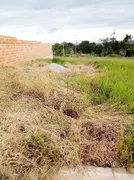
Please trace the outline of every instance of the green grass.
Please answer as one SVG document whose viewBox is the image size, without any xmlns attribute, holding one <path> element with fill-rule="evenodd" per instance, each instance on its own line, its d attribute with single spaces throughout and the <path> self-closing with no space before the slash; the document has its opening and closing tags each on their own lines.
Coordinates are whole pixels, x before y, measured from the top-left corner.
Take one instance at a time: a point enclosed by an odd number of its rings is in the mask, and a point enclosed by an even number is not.
<svg viewBox="0 0 134 180">
<path fill-rule="evenodd" d="M 67 63 L 75 65 L 78 65 L 83 64 L 87 65 L 91 63 L 91 60 L 95 59 L 92 57 L 88 58 L 64 58 L 66 64 Z"/>
<path fill-rule="evenodd" d="M 95 64 L 97 63 L 95 62 L 102 62 L 100 61 L 108 62 L 106 61 L 110 62 L 108 61 L 121 62 L 128 62 L 132 63 L 130 62 L 134 61 L 134 57 L 127 58 L 125 57 L 61 57 L 61 60 L 62 58 L 65 62 L 66 63 L 77 65 L 82 64 L 87 65 L 96 63 Z M 59 56 L 58 58 L 60 58 Z"/>
<path fill-rule="evenodd" d="M 56 57 L 58 58 L 48 59 L 38 59 L 31 61 L 34 63 L 58 63 L 56 64 L 64 65 L 65 64 L 65 60 L 61 58 L 60 58 Z"/>
<path fill-rule="evenodd" d="M 90 83 L 88 79 L 86 78 L 84 74 L 79 74 L 79 75 L 72 77 L 69 79 L 69 84 L 71 84 L 79 90 L 82 90 L 80 91 L 87 93 L 88 95 L 90 90 L 89 86 L 90 88 Z"/>
<path fill-rule="evenodd" d="M 96 103 L 101 103 L 108 100 L 109 101 L 119 106 L 124 109 L 128 112 L 130 113 L 134 113 L 134 61 L 128 60 L 114 60 L 112 61 L 104 60 L 102 61 L 96 61 L 94 62 L 96 66 L 96 67 L 101 68 L 104 73 L 104 75 L 100 76 L 95 79 L 91 88 L 92 100 Z"/>
<path fill-rule="evenodd" d="M 75 58 L 65 57 L 63 58 L 57 57 L 52 60 L 36 60 L 39 62 L 46 61 L 44 62 L 53 63 L 57 63 L 62 65 L 67 64 L 72 64 L 76 65 L 81 64 L 90 65 L 88 64 L 93 64 L 103 72 L 103 77 L 102 75 L 95 78 L 91 84 L 90 93 L 92 101 L 97 104 L 104 103 L 102 102 L 108 101 L 113 104 L 117 105 L 128 112 L 129 113 L 134 113 L 134 58 L 114 57 L 85 57 L 87 58 L 79 57 Z M 82 90 L 84 88 L 89 92 L 88 90 L 87 90 L 89 86 L 85 85 L 85 81 L 84 77 L 80 76 L 82 77 L 77 77 L 77 79 L 75 79 L 77 86 L 81 86 Z"/>
<path fill-rule="evenodd" d="M 64 58 L 57 57 L 52 60 L 37 60 L 35 61 L 40 62 L 57 63 L 62 65 L 67 64 L 72 64 L 76 65 L 81 64 L 90 65 L 88 64 L 93 64 L 103 72 L 103 77 L 102 75 L 95 78 L 93 82 L 91 84 L 90 93 L 92 101 L 97 104 L 104 103 L 102 102 L 108 101 L 113 104 L 117 105 L 128 112 L 129 113 L 134 113 L 134 58 L 111 57 L 90 57 L 82 58 L 84 57 L 76 58 L 69 58 L 64 57 Z M 80 76 L 82 77 L 77 77 L 77 79 L 75 79 L 77 85 L 82 86 L 81 89 L 85 88 L 87 92 L 88 86 L 83 84 L 85 80 L 84 81 L 84 77 Z"/>
<path fill-rule="evenodd" d="M 56 63 L 62 65 L 66 64 L 65 63 L 65 60 L 63 59 L 57 58 L 53 58 L 52 61 L 52 63 Z"/>
<path fill-rule="evenodd" d="M 88 93 L 90 93 L 90 96 L 92 100 L 95 104 L 100 104 L 107 101 L 119 107 L 129 113 L 134 113 L 134 58 L 110 57 L 91 57 L 89 58 L 63 58 L 65 62 L 63 63 L 68 63 L 77 65 L 78 64 L 84 64 L 86 65 L 93 64 L 97 67 L 96 68 L 100 69 L 103 75 L 101 75 L 92 80 L 90 87 L 90 91 L 88 91 L 88 86 L 89 88 L 87 81 L 84 77 L 84 75 L 82 76 L 76 77 L 74 80 L 77 86 Z M 85 90 L 82 89 L 84 88 Z"/>
</svg>

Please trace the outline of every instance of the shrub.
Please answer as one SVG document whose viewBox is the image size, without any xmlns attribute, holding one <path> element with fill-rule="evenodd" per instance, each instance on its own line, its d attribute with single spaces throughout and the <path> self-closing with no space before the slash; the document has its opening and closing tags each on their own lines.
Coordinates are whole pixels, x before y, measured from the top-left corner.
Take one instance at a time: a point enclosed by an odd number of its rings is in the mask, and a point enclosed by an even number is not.
<svg viewBox="0 0 134 180">
<path fill-rule="evenodd" d="M 52 61 L 52 63 L 55 63 L 63 65 L 65 64 L 65 61 L 62 59 L 58 58 L 54 58 Z"/>
</svg>

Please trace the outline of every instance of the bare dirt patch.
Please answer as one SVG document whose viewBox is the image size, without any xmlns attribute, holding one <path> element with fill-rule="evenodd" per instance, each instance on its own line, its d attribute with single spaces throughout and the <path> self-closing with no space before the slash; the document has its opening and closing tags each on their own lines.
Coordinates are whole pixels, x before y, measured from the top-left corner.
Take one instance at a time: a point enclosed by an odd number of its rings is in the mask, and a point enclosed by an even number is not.
<svg viewBox="0 0 134 180">
<path fill-rule="evenodd" d="M 72 109 L 66 109 L 66 111 L 65 109 L 63 113 L 66 115 L 75 119 L 78 119 L 79 117 L 78 112 Z"/>
</svg>

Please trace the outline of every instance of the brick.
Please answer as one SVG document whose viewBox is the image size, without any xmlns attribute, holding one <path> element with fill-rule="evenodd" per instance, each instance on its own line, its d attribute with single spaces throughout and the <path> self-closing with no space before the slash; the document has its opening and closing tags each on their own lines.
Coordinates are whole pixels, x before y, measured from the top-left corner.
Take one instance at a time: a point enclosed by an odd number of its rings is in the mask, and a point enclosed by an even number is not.
<svg viewBox="0 0 134 180">
<path fill-rule="evenodd" d="M 9 64 L 14 62 L 27 61 L 33 60 L 39 58 L 47 58 L 52 57 L 52 46 L 51 44 L 43 43 L 35 41 L 29 41 L 21 40 L 17 40 L 17 38 L 13 37 L 4 36 L 0 36 L 0 62 L 3 62 L 6 64 Z M 0 63 L 1 64 L 3 63 Z"/>
</svg>

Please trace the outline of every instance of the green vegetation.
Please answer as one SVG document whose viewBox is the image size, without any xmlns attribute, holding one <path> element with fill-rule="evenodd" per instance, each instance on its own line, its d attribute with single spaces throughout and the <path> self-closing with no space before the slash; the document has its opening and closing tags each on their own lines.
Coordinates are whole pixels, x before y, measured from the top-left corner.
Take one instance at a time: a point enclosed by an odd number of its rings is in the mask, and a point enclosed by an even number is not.
<svg viewBox="0 0 134 180">
<path fill-rule="evenodd" d="M 46 63 L 44 65 L 47 63 L 55 63 L 63 65 L 65 64 L 65 60 L 63 58 L 55 57 L 57 58 L 49 59 L 37 59 L 32 61 L 32 63 Z"/>
<path fill-rule="evenodd" d="M 56 63 L 62 65 L 66 64 L 64 63 L 66 62 L 62 59 L 58 58 L 53 58 L 52 61 L 52 63 Z"/>
<path fill-rule="evenodd" d="M 92 83 L 91 89 L 93 100 L 96 103 L 101 103 L 108 100 L 108 101 L 113 103 L 121 107 L 130 113 L 134 113 L 134 67 L 134 61 L 128 60 L 119 60 L 115 61 L 113 60 L 111 61 L 105 60 L 103 61 L 96 61 L 94 62 L 97 67 L 102 68 L 102 70 L 104 74 L 103 75 L 96 78 Z"/>
<path fill-rule="evenodd" d="M 94 65 L 98 70 L 102 72 L 100 77 L 100 75 L 96 77 L 91 81 L 91 79 L 87 79 L 84 74 L 71 78 L 70 83 L 74 83 L 82 89 L 86 89 L 84 91 L 88 92 L 89 95 L 92 100 L 95 104 L 100 104 L 107 101 L 115 105 L 117 105 L 128 112 L 129 113 L 134 113 L 134 62 L 134 58 L 129 58 L 113 57 L 115 58 L 109 57 L 103 57 L 97 58 L 99 57 L 81 58 L 63 58 L 57 57 L 59 58 L 55 58 L 51 61 L 52 60 L 47 60 L 47 62 L 51 63 L 52 62 L 64 65 L 65 64 L 69 64 L 78 65 L 82 64 L 89 65 Z M 42 61 L 46 62 L 46 60 Z"/>
<path fill-rule="evenodd" d="M 74 44 L 70 42 L 64 42 L 61 44 L 57 43 L 53 45 L 53 51 L 55 56 L 72 56 L 76 55 L 83 56 L 93 56 L 106 57 L 104 56 L 113 57 L 133 57 L 134 55 L 134 42 L 131 35 L 126 35 L 123 40 L 119 41 L 115 38 L 115 33 L 112 33 L 109 38 L 102 39 L 100 43 L 90 42 L 88 40 L 84 41 L 78 44 Z"/>
<path fill-rule="evenodd" d="M 80 90 L 88 94 L 89 94 L 90 88 L 90 84 L 88 79 L 82 74 L 78 75 L 74 77 L 71 77 L 69 81 L 70 85 L 71 84 Z"/>
</svg>

